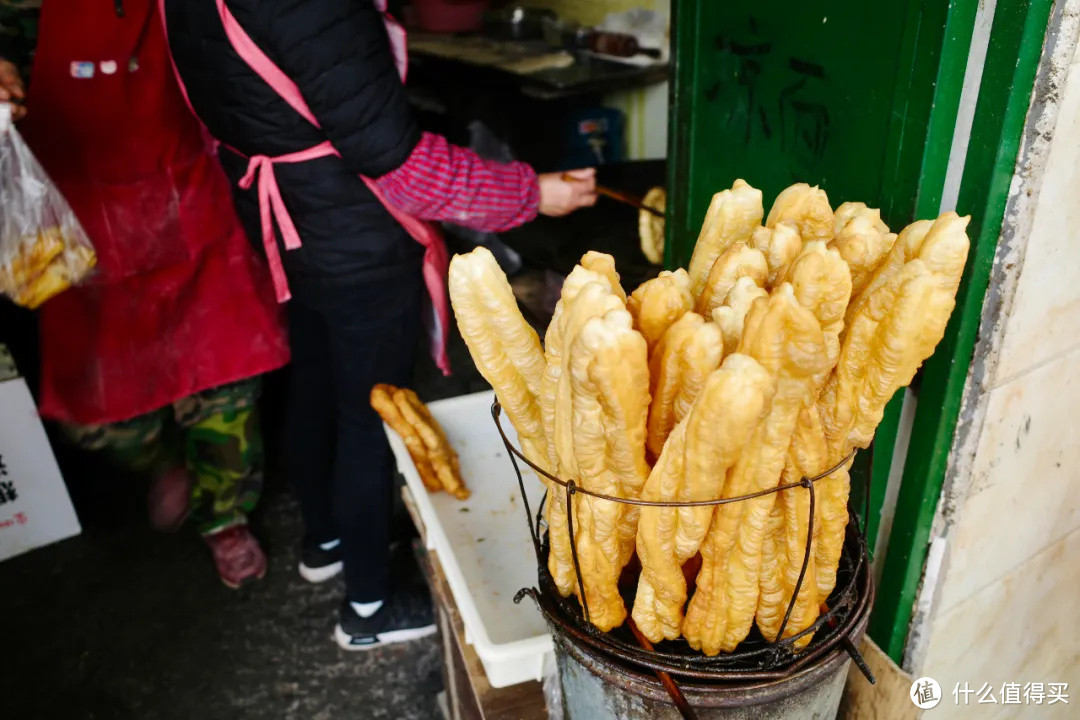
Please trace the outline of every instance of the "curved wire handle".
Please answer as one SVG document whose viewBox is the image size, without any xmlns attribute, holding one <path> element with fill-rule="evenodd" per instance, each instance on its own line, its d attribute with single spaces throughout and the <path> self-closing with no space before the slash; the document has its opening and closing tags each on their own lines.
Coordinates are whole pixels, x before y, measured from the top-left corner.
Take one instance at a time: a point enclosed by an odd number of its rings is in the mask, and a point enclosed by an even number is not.
<svg viewBox="0 0 1080 720">
<path fill-rule="evenodd" d="M 588 490 L 582 487 L 572 480 L 564 480 L 547 472 L 532 462 L 510 442 L 500 422 L 501 404 L 496 400 L 492 406 L 491 413 L 503 441 L 509 451 L 540 475 L 567 489 L 571 490 L 571 494 L 581 494 L 609 501 L 638 506 L 679 508 L 690 507 L 716 506 L 758 498 L 766 495 L 800 487 L 806 487 L 806 483 L 815 483 L 827 477 L 840 469 L 854 458 L 857 450 L 852 450 L 843 460 L 824 472 L 812 478 L 804 478 L 799 481 L 780 485 L 754 493 L 728 498 L 698 501 L 653 501 L 613 496 Z"/>
<path fill-rule="evenodd" d="M 586 621 L 591 621 L 575 539 L 572 498 L 577 493 L 605 500 L 635 506 L 673 508 L 718 506 L 762 497 L 766 495 L 800 487 L 807 489 L 810 503 L 805 550 L 802 565 L 782 622 L 775 639 L 781 641 L 802 590 L 811 555 L 816 501 L 814 484 L 841 469 L 851 461 L 856 453 L 854 449 L 839 463 L 813 478 L 803 478 L 796 482 L 783 484 L 764 490 L 736 497 L 699 501 L 653 501 L 618 497 L 591 491 L 579 486 L 574 480 L 563 480 L 540 468 L 511 443 L 501 424 L 501 404 L 496 400 L 492 403 L 491 414 L 506 448 L 513 458 L 520 459 L 541 476 L 564 488 L 566 492 L 567 528 L 581 605 Z M 524 486 L 523 476 L 515 460 L 515 468 L 538 561 L 543 563 L 539 532 L 541 511 L 538 507 L 535 526 Z M 813 630 L 808 628 L 791 638 L 796 641 Z M 541 508 L 547 497 L 545 493 Z"/>
</svg>

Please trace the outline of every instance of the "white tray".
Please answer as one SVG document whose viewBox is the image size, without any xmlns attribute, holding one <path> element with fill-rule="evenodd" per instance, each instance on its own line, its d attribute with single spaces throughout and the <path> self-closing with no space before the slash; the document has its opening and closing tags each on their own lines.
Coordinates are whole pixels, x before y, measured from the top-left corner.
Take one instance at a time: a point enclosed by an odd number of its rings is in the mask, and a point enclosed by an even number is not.
<svg viewBox="0 0 1080 720">
<path fill-rule="evenodd" d="M 543 677 L 545 657 L 554 651 L 543 617 L 529 598 L 516 606 L 512 599 L 519 589 L 537 585 L 537 565 L 514 469 L 490 414 L 494 393 L 490 391 L 430 403 L 429 408 L 460 457 L 462 476 L 473 495 L 464 503 L 445 493 L 428 494 L 404 445 L 395 432 L 386 429 L 398 466 L 414 497 L 426 531 L 428 548 L 436 551 L 464 623 L 466 638 L 480 657 L 492 688 L 499 688 Z M 535 513 L 544 488 L 530 469 L 524 479 L 531 509 Z M 504 419 L 503 426 L 512 442 L 518 442 L 512 425 Z"/>
</svg>

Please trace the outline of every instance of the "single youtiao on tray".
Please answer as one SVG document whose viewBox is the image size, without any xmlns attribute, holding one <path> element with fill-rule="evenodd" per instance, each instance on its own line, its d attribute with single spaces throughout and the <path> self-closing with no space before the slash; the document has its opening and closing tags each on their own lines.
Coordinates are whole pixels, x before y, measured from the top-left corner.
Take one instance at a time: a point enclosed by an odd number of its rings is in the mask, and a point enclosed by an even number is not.
<svg viewBox="0 0 1080 720">
<path fill-rule="evenodd" d="M 370 404 L 388 426 L 401 437 L 427 490 L 433 492 L 444 490 L 462 500 L 467 499 L 470 494 L 462 479 L 458 457 L 439 424 L 412 390 L 397 388 L 391 385 L 376 384 L 370 393 Z"/>
<path fill-rule="evenodd" d="M 393 393 L 397 389 L 390 385 L 377 384 L 372 389 L 370 396 L 370 404 L 384 422 L 402 439 L 424 485 L 429 492 L 439 492 L 442 486 L 427 455 L 426 448 L 416 429 L 403 417 L 394 400 Z"/>
<path fill-rule="evenodd" d="M 459 458 L 449 442 L 443 429 L 431 414 L 427 407 L 411 389 L 402 388 L 394 391 L 393 399 L 403 418 L 414 428 L 424 444 L 429 460 L 442 489 L 463 501 L 471 495 L 461 476 Z"/>
</svg>

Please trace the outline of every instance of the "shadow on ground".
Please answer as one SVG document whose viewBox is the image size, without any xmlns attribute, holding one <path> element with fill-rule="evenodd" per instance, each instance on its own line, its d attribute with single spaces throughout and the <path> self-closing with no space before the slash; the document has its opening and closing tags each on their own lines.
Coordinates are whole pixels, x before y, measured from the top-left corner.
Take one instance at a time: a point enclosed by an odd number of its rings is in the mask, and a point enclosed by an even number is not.
<svg viewBox="0 0 1080 720">
<path fill-rule="evenodd" d="M 0 704 L 10 718 L 116 719 L 191 718 L 210 720 L 245 718 L 411 718 L 429 720 L 438 716 L 434 697 L 441 688 L 440 649 L 434 638 L 369 653 L 345 653 L 332 643 L 331 634 L 342 589 L 336 580 L 317 587 L 301 582 L 295 570 L 302 529 L 292 496 L 279 489 L 270 493 L 253 522 L 270 558 L 269 572 L 262 582 L 237 592 L 226 589 L 216 578 L 207 552 L 193 532 L 164 537 L 148 530 L 137 507 L 125 505 L 123 516 L 101 526 L 89 525 L 85 535 L 0 564 L 0 613 L 4 651 L 0 681 Z"/>
</svg>

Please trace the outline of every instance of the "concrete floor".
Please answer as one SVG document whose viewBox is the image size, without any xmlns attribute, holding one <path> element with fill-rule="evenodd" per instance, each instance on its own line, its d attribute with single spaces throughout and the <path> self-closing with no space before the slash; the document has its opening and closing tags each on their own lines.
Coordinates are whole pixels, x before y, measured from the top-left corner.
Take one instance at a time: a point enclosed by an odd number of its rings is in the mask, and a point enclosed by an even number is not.
<svg viewBox="0 0 1080 720">
<path fill-rule="evenodd" d="M 370 652 L 348 653 L 338 649 L 331 636 L 343 590 L 339 579 L 316 587 L 302 581 L 296 571 L 302 528 L 296 503 L 284 480 L 271 471 L 263 500 L 251 522 L 270 560 L 266 579 L 240 591 L 227 590 L 218 580 L 206 548 L 190 528 L 172 536 L 150 531 L 144 514 L 145 483 L 119 478 L 84 455 L 67 455 L 58 444 L 66 476 L 85 532 L 79 537 L 0 563 L 0 717 L 33 720 L 232 720 L 254 718 L 293 720 L 431 720 L 440 717 L 435 698 L 442 687 L 440 646 L 435 638 Z M 456 374 L 443 379 L 426 357 L 419 361 L 414 386 L 426 401 L 488 388 L 476 372 L 459 337 L 454 336 L 450 351 Z M 282 382 L 280 378 L 268 378 L 264 416 L 272 467 Z M 403 513 L 398 521 L 398 536 L 404 536 L 412 529 Z"/>
<path fill-rule="evenodd" d="M 167 537 L 148 530 L 136 503 L 113 503 L 110 519 L 84 511 L 84 535 L 0 564 L 0 669 L 0 714 L 8 718 L 121 719 L 352 718 L 436 719 L 435 696 L 442 686 L 439 642 L 432 638 L 369 653 L 345 653 L 332 643 L 331 634 L 343 587 L 335 580 L 317 587 L 302 582 L 295 571 L 301 531 L 296 505 L 287 491 L 270 491 L 253 523 L 271 561 L 265 580 L 240 591 L 229 591 L 218 581 L 203 543 L 190 531 Z"/>
</svg>

